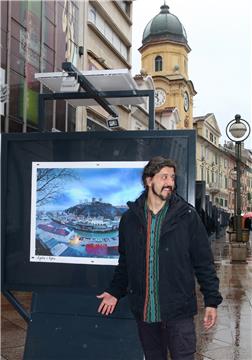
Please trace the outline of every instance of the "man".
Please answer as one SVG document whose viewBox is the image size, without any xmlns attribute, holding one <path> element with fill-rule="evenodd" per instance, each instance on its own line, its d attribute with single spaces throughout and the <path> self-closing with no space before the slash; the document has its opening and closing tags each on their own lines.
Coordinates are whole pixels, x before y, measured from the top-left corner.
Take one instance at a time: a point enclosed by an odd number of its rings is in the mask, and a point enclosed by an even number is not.
<svg viewBox="0 0 252 360">
<path fill-rule="evenodd" d="M 166 360 L 168 348 L 173 360 L 193 360 L 196 349 L 196 339 L 193 318 L 197 311 L 194 274 L 196 276 L 204 297 L 205 307 L 204 326 L 207 331 L 215 324 L 217 315 L 217 307 L 223 300 L 218 290 L 219 283 L 214 266 L 213 259 L 205 229 L 194 208 L 175 193 L 175 177 L 176 167 L 174 162 L 160 156 L 152 159 L 144 168 L 142 178 L 145 190 L 141 196 L 134 202 L 128 202 L 129 209 L 122 216 L 119 228 L 119 262 L 109 289 L 97 297 L 102 300 L 97 311 L 107 316 L 113 312 L 118 301 L 124 295 L 128 294 L 131 309 L 137 321 L 139 335 L 146 360 Z"/>
</svg>

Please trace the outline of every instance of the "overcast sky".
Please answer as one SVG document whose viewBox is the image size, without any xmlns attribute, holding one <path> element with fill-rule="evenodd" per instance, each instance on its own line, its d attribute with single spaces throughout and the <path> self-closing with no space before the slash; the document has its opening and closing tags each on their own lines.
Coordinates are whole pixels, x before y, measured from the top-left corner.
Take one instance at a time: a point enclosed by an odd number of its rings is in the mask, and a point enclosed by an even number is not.
<svg viewBox="0 0 252 360">
<path fill-rule="evenodd" d="M 251 73 L 251 0 L 242 0 L 238 1 L 230 0 L 165 0 L 172 14 L 176 15 L 182 23 L 187 33 L 188 43 L 191 49 L 188 62 L 189 78 L 193 83 L 197 93 L 194 99 L 194 107 L 193 116 L 200 116 L 209 113 L 214 113 L 222 134 L 221 143 L 226 139 L 225 126 L 237 113 L 251 124 L 251 82 L 252 78 Z M 160 6 L 165 2 L 161 0 L 134 0 L 133 5 L 133 40 L 132 75 L 139 73 L 141 68 L 141 58 L 138 49 L 142 43 L 142 35 L 145 27 L 150 20 L 160 12 Z M 246 141 L 246 147 L 252 148 L 252 137 Z"/>
<path fill-rule="evenodd" d="M 47 181 L 55 177 L 54 186 L 58 185 L 57 179 L 60 179 L 61 187 L 57 187 L 57 194 L 51 197 L 47 197 L 47 201 L 40 205 L 40 210 L 64 210 L 81 202 L 90 201 L 94 198 L 98 199 L 101 198 L 103 202 L 107 202 L 115 206 L 125 206 L 128 201 L 133 201 L 140 195 L 143 190 L 141 179 L 142 167 L 131 167 L 123 164 L 119 167 L 103 168 L 102 163 L 100 167 L 94 168 L 79 168 L 77 162 L 76 167 L 64 168 L 72 175 L 60 178 L 57 176 L 58 172 L 58 168 L 53 169 L 49 176 L 37 182 L 37 188 L 41 188 L 44 184 L 44 191 L 37 191 L 37 197 L 41 199 L 45 197 L 45 193 L 50 193 L 52 188 L 52 182 Z M 38 178 L 41 177 L 41 169 L 38 169 Z M 137 166 L 142 166 L 138 164 Z"/>
</svg>

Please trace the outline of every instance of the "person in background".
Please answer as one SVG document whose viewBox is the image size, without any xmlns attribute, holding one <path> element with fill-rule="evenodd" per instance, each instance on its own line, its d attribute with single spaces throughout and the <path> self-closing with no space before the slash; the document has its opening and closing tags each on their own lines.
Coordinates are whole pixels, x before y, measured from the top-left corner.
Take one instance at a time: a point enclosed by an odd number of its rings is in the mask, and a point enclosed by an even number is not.
<svg viewBox="0 0 252 360">
<path fill-rule="evenodd" d="M 231 215 L 229 222 L 229 226 L 232 231 L 234 230 L 234 215 Z"/>
<path fill-rule="evenodd" d="M 249 230 L 250 231 L 252 227 L 252 222 L 251 218 L 247 217 L 246 216 L 244 223 L 244 228 Z"/>
<path fill-rule="evenodd" d="M 96 297 L 101 300 L 98 312 L 104 315 L 111 315 L 121 297 L 128 295 L 131 310 L 136 320 L 141 344 L 146 360 L 167 360 L 168 349 L 173 360 L 193 360 L 196 349 L 196 338 L 194 322 L 194 316 L 197 312 L 197 302 L 195 288 L 195 275 L 198 280 L 205 304 L 204 326 L 207 331 L 216 323 L 217 315 L 217 307 L 222 301 L 222 297 L 219 292 L 219 281 L 217 277 L 206 231 L 195 209 L 175 192 L 176 165 L 172 160 L 159 156 L 150 160 L 143 170 L 142 179 L 145 190 L 136 201 L 127 203 L 129 208 L 122 216 L 119 228 L 119 262 L 115 270 L 114 276 L 108 289 Z"/>
</svg>

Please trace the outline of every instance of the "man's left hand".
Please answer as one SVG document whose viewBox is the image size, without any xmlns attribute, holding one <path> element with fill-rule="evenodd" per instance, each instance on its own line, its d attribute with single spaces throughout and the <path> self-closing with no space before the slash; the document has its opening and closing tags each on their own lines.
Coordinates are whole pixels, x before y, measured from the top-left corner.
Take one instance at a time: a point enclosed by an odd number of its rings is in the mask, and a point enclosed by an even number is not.
<svg viewBox="0 0 252 360">
<path fill-rule="evenodd" d="M 212 307 L 206 307 L 205 310 L 204 322 L 204 326 L 205 330 L 208 330 L 215 325 L 217 318 L 217 309 Z"/>
</svg>

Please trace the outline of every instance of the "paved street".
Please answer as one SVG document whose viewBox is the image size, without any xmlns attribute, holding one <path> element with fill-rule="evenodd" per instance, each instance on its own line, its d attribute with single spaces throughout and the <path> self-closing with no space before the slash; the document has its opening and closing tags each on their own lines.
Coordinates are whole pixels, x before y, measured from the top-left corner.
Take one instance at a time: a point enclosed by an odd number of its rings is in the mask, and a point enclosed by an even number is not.
<svg viewBox="0 0 252 360">
<path fill-rule="evenodd" d="M 203 307 L 201 302 L 201 310 L 196 318 L 198 339 L 198 349 L 197 360 L 213 359 L 214 360 L 251 360 L 252 358 L 252 263 L 251 248 L 252 238 L 250 233 L 248 264 L 230 264 L 228 243 L 225 237 L 219 239 L 212 242 L 212 246 L 215 258 L 220 284 L 221 292 L 224 299 L 218 310 L 218 322 L 216 326 L 207 333 L 202 329 Z"/>
<path fill-rule="evenodd" d="M 230 264 L 228 242 L 225 236 L 221 238 L 212 241 L 212 246 L 221 287 L 221 291 L 224 301 L 218 309 L 218 323 L 212 330 L 205 332 L 202 325 L 204 310 L 201 295 L 198 295 L 199 303 L 199 315 L 195 318 L 198 337 L 198 343 L 196 360 L 252 360 L 252 264 L 252 256 L 251 252 L 252 238 L 252 234 L 250 234 L 250 242 L 249 249 L 248 264 Z M 2 344 L 1 357 L 2 360 L 18 360 L 22 359 L 26 333 L 26 324 L 24 321 L 6 300 L 2 296 L 2 302 L 1 307 L 2 335 L 1 340 Z M 27 310 L 29 309 L 31 295 L 24 293 L 15 293 L 17 297 Z"/>
</svg>

